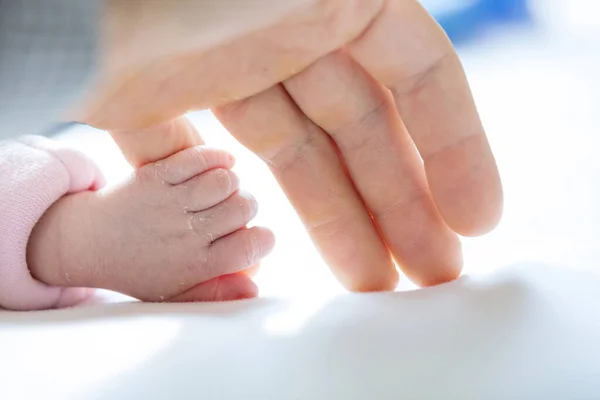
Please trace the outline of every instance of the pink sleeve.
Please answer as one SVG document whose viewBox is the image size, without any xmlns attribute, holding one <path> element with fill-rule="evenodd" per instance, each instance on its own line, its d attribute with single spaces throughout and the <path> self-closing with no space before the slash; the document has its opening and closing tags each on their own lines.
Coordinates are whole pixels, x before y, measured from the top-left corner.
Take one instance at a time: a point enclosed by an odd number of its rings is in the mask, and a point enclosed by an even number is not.
<svg viewBox="0 0 600 400">
<path fill-rule="evenodd" d="M 98 189 L 104 185 L 104 180 L 96 165 L 79 152 L 65 147 L 59 143 L 45 138 L 28 136 L 15 141 L 0 142 L 0 309 L 23 310 L 34 310 L 67 307 L 85 300 L 92 293 L 92 289 L 51 287 L 32 278 L 26 262 L 26 252 L 28 239 L 37 221 L 50 206 L 65 194 Z"/>
</svg>

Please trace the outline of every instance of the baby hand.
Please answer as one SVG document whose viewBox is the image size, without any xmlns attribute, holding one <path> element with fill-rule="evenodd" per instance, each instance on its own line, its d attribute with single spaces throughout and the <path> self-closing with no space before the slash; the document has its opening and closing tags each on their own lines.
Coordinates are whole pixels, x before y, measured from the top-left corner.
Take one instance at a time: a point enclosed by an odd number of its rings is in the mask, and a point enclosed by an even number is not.
<svg viewBox="0 0 600 400">
<path fill-rule="evenodd" d="M 257 203 L 251 195 L 240 191 L 237 177 L 230 169 L 235 161 L 228 153 L 202 146 L 181 151 L 162 160 L 143 166 L 122 184 L 96 192 L 88 192 L 66 196 L 53 205 L 36 226 L 30 238 L 28 249 L 28 262 L 33 276 L 48 284 L 63 286 L 83 286 L 110 289 L 146 301 L 160 301 L 169 299 L 194 288 L 197 284 L 219 277 L 226 279 L 253 265 L 270 252 L 274 244 L 273 234 L 267 229 L 255 227 L 248 229 L 244 228 L 256 215 Z M 218 278 L 214 282 L 215 292 L 219 286 Z"/>
</svg>

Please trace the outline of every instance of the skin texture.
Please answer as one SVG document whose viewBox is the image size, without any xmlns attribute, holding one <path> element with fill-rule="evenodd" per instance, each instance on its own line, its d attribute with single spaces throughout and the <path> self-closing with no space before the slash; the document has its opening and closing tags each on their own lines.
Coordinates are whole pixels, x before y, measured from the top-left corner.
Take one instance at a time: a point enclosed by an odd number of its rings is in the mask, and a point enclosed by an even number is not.
<svg viewBox="0 0 600 400">
<path fill-rule="evenodd" d="M 189 15 L 201 15 L 203 10 L 191 10 L 191 4 L 204 3 L 210 12 L 212 2 L 169 1 L 170 7 L 152 11 L 152 2 L 146 3 L 145 16 L 133 25 L 112 23 L 109 37 L 128 37 L 118 46 L 107 45 L 110 62 L 100 75 L 98 89 L 79 112 L 83 120 L 97 127 L 119 131 L 157 126 L 189 110 L 210 107 L 228 130 L 269 165 L 334 273 L 348 289 L 362 291 L 394 289 L 398 277 L 393 261 L 417 284 L 427 286 L 451 280 L 460 274 L 462 259 L 458 235 L 475 236 L 489 231 L 498 223 L 502 210 L 502 190 L 497 168 L 474 103 L 462 66 L 447 36 L 416 0 L 299 0 L 288 3 L 263 0 L 260 14 L 252 13 L 245 0 L 227 2 L 232 8 L 218 7 L 220 18 L 238 24 L 223 24 L 218 34 L 208 26 L 193 36 L 189 18 L 179 19 L 176 25 L 163 22 L 167 14 L 175 15 L 185 7 Z M 132 160 L 145 151 L 146 142 L 131 135 L 124 149 Z M 146 32 L 154 32 L 156 41 L 138 40 Z M 113 55 L 131 54 L 121 59 Z"/>
<path fill-rule="evenodd" d="M 257 205 L 252 196 L 239 191 L 239 180 L 230 169 L 234 162 L 232 156 L 225 152 L 201 146 L 188 148 L 162 160 L 142 166 L 127 180 L 118 185 L 95 192 L 85 192 L 64 197 L 49 209 L 35 227 L 28 245 L 28 262 L 33 277 L 51 285 L 96 287 L 114 290 L 145 301 L 164 301 L 176 296 L 179 301 L 185 301 L 193 294 L 193 300 L 228 300 L 255 296 L 257 292 L 249 277 L 235 278 L 235 273 L 250 267 L 270 252 L 274 244 L 273 233 L 263 228 L 243 228 L 256 215 Z M 204 285 L 197 286 L 198 282 L 209 282 Z"/>
<path fill-rule="evenodd" d="M 165 158 L 184 149 L 205 144 L 203 140 L 194 126 L 184 117 L 180 117 L 142 129 L 127 129 L 110 131 L 111 135 L 123 153 L 128 162 L 135 168 L 139 169 L 158 160 Z M 169 297 L 165 297 L 160 301 L 175 302 L 214 301 L 226 301 L 257 297 L 258 289 L 251 278 L 258 272 L 259 265 L 258 260 L 255 264 L 238 273 L 229 274 L 223 270 L 212 279 L 208 280 L 198 280 L 194 286 L 181 291 Z M 263 229 L 262 233 L 266 242 L 270 241 L 272 247 L 274 240 L 271 233 Z M 264 243 L 266 249 L 269 243 Z"/>
</svg>

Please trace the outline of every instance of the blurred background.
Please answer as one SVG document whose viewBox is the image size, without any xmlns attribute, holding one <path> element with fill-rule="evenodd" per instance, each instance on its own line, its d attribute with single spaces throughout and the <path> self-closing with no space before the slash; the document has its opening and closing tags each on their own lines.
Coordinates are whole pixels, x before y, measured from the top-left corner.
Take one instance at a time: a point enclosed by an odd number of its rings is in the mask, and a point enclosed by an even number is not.
<svg viewBox="0 0 600 400">
<path fill-rule="evenodd" d="M 487 132 L 498 161 L 505 190 L 505 211 L 503 220 L 497 229 L 484 237 L 464 240 L 466 274 L 480 274 L 517 262 L 538 261 L 566 268 L 600 269 L 600 158 L 600 141 L 597 121 L 600 110 L 600 2 L 589 0 L 421 0 L 448 33 L 455 44 L 464 63 Z M 207 142 L 231 150 L 239 160 L 236 169 L 244 187 L 254 193 L 261 208 L 255 223 L 269 227 L 275 231 L 278 241 L 275 251 L 263 263 L 257 279 L 263 296 L 290 297 L 306 295 L 332 295 L 343 291 L 320 258 L 291 207 L 267 169 L 260 161 L 231 138 L 209 112 L 197 112 L 189 115 Z M 131 171 L 107 134 L 85 127 L 77 126 L 58 133 L 58 137 L 81 149 L 98 162 L 112 183 L 121 179 Z M 404 278 L 399 289 L 413 288 Z"/>
</svg>

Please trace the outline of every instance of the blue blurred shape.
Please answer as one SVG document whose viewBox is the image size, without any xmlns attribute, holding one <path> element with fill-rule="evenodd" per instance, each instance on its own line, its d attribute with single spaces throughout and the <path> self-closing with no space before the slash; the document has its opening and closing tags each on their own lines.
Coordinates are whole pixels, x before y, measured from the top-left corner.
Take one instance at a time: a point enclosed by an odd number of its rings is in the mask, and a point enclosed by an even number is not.
<svg viewBox="0 0 600 400">
<path fill-rule="evenodd" d="M 495 24 L 511 22 L 520 22 L 529 21 L 530 15 L 527 0 L 420 0 L 424 7 L 428 9 L 444 29 L 455 45 L 461 44 L 477 36 L 484 29 Z"/>
<path fill-rule="evenodd" d="M 530 16 L 528 5 L 526 0 L 486 0 L 482 2 L 488 12 L 489 16 L 496 20 L 507 21 L 525 21 L 529 20 Z"/>
</svg>

